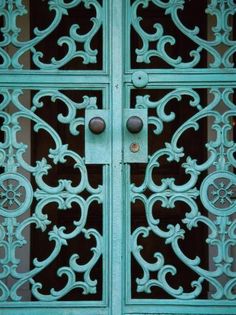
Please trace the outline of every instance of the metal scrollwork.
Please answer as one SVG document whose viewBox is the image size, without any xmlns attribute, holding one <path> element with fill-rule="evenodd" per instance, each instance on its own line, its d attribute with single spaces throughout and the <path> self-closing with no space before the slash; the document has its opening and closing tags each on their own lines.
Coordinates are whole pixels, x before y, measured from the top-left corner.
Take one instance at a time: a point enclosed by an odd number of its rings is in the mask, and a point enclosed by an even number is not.
<svg viewBox="0 0 236 315">
<path fill-rule="evenodd" d="M 205 50 L 212 57 L 212 61 L 209 66 L 212 68 L 217 68 L 221 67 L 230 68 L 234 67 L 233 56 L 236 51 L 236 41 L 232 39 L 232 28 L 230 18 L 236 13 L 236 6 L 234 0 L 210 0 L 205 12 L 209 16 L 214 16 L 216 21 L 214 26 L 212 26 L 211 31 L 214 39 L 210 40 L 205 39 L 200 36 L 200 30 L 197 25 L 193 29 L 189 29 L 181 20 L 179 12 L 185 9 L 185 0 L 171 0 L 167 1 L 157 0 L 136 0 L 132 5 L 130 14 L 131 16 L 131 24 L 142 41 L 142 47 L 135 50 L 136 54 L 136 61 L 139 63 L 150 63 L 150 58 L 155 57 L 161 58 L 163 60 L 169 65 L 176 68 L 193 68 L 201 61 L 201 52 Z M 163 10 L 166 16 L 170 16 L 171 20 L 179 31 L 198 46 L 195 50 L 190 51 L 189 56 L 190 61 L 184 61 L 181 56 L 174 58 L 169 55 L 167 48 L 176 44 L 178 38 L 177 38 L 170 34 L 166 34 L 163 25 L 157 21 L 157 23 L 153 25 L 154 32 L 150 33 L 144 30 L 142 26 L 142 18 L 138 13 L 140 8 L 147 9 L 150 3 Z M 153 42 L 157 47 L 154 49 L 149 47 Z M 224 46 L 224 50 L 219 49 Z"/>
<path fill-rule="evenodd" d="M 84 64 L 96 63 L 98 51 L 91 47 L 91 42 L 101 27 L 104 19 L 102 7 L 97 0 L 73 0 L 69 1 L 57 0 L 52 0 L 48 1 L 48 10 L 54 12 L 54 16 L 50 24 L 44 29 L 35 28 L 33 31 L 34 36 L 30 39 L 25 41 L 19 41 L 19 36 L 22 30 L 18 26 L 18 17 L 27 14 L 27 9 L 21 0 L 4 0 L 0 2 L 0 14 L 3 18 L 5 24 L 1 27 L 2 39 L 0 42 L 0 56 L 2 60 L 0 65 L 0 69 L 7 69 L 9 68 L 20 69 L 24 66 L 20 63 L 20 59 L 27 51 L 31 52 L 34 65 L 41 69 L 47 69 L 47 70 L 60 68 L 75 58 L 81 58 Z M 97 14 L 91 20 L 92 26 L 86 34 L 80 34 L 78 24 L 71 25 L 69 35 L 60 37 L 57 42 L 57 46 L 64 46 L 67 50 L 64 56 L 60 59 L 52 58 L 50 63 L 43 62 L 43 53 L 37 50 L 36 45 L 48 37 L 58 26 L 61 22 L 63 16 L 68 14 L 70 9 L 75 7 L 82 3 L 87 10 L 93 8 Z M 5 48 L 11 46 L 16 47 L 15 51 L 11 56 Z M 77 50 L 77 43 L 83 43 L 83 50 Z"/>
<path fill-rule="evenodd" d="M 25 107 L 21 102 L 19 96 L 24 92 L 18 88 L 11 92 L 6 89 L 1 89 L 2 102 L 0 104 L 0 118 L 4 121 L 0 129 L 4 134 L 4 140 L 0 144 L 0 166 L 4 168 L 4 172 L 0 176 L 0 216 L 1 220 L 0 231 L 0 245 L 2 252 L 0 260 L 0 301 L 12 300 L 17 301 L 21 299 L 18 293 L 19 289 L 26 283 L 30 283 L 32 293 L 36 299 L 43 301 L 52 301 L 60 299 L 75 288 L 81 288 L 84 294 L 95 294 L 98 281 L 91 276 L 91 272 L 104 251 L 103 236 L 94 228 L 86 228 L 86 224 L 90 206 L 92 202 L 103 203 L 104 199 L 104 189 L 102 184 L 95 188 L 90 185 L 87 171 L 83 158 L 63 143 L 57 131 L 37 115 L 37 109 L 45 106 L 44 97 L 51 97 L 52 102 L 58 99 L 64 103 L 67 108 L 67 115 L 59 114 L 57 118 L 60 123 L 68 124 L 71 134 L 78 135 L 77 127 L 84 124 L 84 117 L 78 117 L 78 111 L 89 107 L 97 108 L 95 97 L 84 96 L 84 101 L 80 103 L 74 102 L 61 92 L 55 89 L 42 89 L 35 94 L 30 108 Z M 36 281 L 35 277 L 40 273 L 58 257 L 62 248 L 68 245 L 68 241 L 79 235 L 84 235 L 85 239 L 94 239 L 94 245 L 91 249 L 92 254 L 87 263 L 81 263 L 78 254 L 72 254 L 69 258 L 69 265 L 58 268 L 57 275 L 66 277 L 67 281 L 63 288 L 58 290 L 52 288 L 49 294 L 42 293 L 43 284 Z M 23 127 L 18 121 L 23 118 L 29 120 L 34 124 L 34 132 L 44 131 L 49 134 L 55 145 L 49 149 L 48 157 L 44 157 L 33 165 L 29 164 L 25 159 L 25 154 L 28 149 L 27 145 L 18 141 L 18 134 Z M 48 257 L 42 260 L 35 257 L 30 270 L 23 272 L 19 271 L 20 260 L 17 256 L 17 252 L 24 249 L 28 242 L 23 232 L 32 225 L 47 235 L 49 241 L 53 243 L 52 249 Z M 45 210 L 46 205 L 57 204 L 57 211 L 70 211 L 73 202 L 80 210 L 80 216 L 77 221 L 73 221 L 73 230 L 67 231 L 66 226 L 52 225 Z M 80 171 L 80 181 L 76 186 L 68 179 L 58 178 L 58 185 L 50 186 L 46 181 L 48 172 L 54 165 L 66 163 L 68 159 L 72 160 L 76 170 Z M 29 180 L 21 174 L 22 170 L 26 173 L 35 178 L 36 189 L 33 189 Z M 6 285 L 6 280 L 10 277 L 14 280 L 12 285 Z M 81 195 L 82 191 L 87 191 L 88 196 L 85 200 Z M 7 110 L 10 102 L 14 109 L 11 113 Z M 79 273 L 83 276 L 79 281 L 76 275 Z M 35 207 L 31 207 L 33 199 Z M 61 5 L 65 2 L 60 1 Z"/>
<path fill-rule="evenodd" d="M 173 134 L 169 143 L 149 156 L 149 161 L 147 165 L 143 183 L 139 187 L 131 183 L 130 190 L 130 202 L 140 201 L 144 205 L 146 216 L 147 226 L 139 226 L 133 232 L 131 238 L 131 251 L 136 261 L 141 268 L 143 276 L 136 279 L 136 291 L 150 293 L 155 286 L 160 287 L 172 297 L 180 299 L 192 299 L 198 297 L 202 291 L 203 282 L 207 282 L 214 288 L 211 299 L 235 299 L 236 274 L 233 263 L 235 259 L 232 249 L 236 247 L 236 223 L 235 219 L 236 207 L 235 201 L 236 195 L 236 177 L 231 168 L 236 166 L 235 154 L 236 150 L 236 143 L 231 139 L 232 129 L 232 118 L 236 116 L 236 106 L 232 102 L 231 94 L 233 90 L 229 88 L 221 89 L 213 89 L 209 92 L 213 95 L 211 102 L 205 107 L 201 105 L 198 93 L 191 88 L 185 89 L 180 88 L 168 93 L 158 101 L 151 101 L 149 96 L 137 96 L 135 107 L 156 109 L 156 116 L 149 116 L 149 123 L 155 126 L 154 133 L 158 135 L 162 133 L 164 124 L 172 121 L 176 118 L 174 112 L 166 112 L 168 103 L 174 99 L 180 101 L 183 95 L 187 95 L 191 97 L 189 104 L 196 109 L 195 114 L 184 122 Z M 191 283 L 192 290 L 186 292 L 182 287 L 174 288 L 169 281 L 170 277 L 177 275 L 177 268 L 173 265 L 166 263 L 164 255 L 160 252 L 153 253 L 154 261 L 150 262 L 144 257 L 140 240 L 149 237 L 150 233 L 162 238 L 181 262 L 196 274 L 196 280 Z M 195 159 L 185 154 L 184 148 L 179 145 L 182 136 L 191 129 L 198 130 L 200 121 L 211 117 L 211 128 L 214 133 L 213 138 L 206 143 L 208 153 L 205 161 L 200 163 Z M 210 258 L 214 267 L 207 269 L 202 267 L 201 258 L 197 256 L 192 259 L 185 253 L 182 246 L 187 233 L 201 225 L 205 225 L 209 232 L 205 242 L 212 248 L 216 249 L 216 255 Z M 154 182 L 153 170 L 159 168 L 163 157 L 169 162 L 174 161 L 180 163 L 188 177 L 183 184 L 175 184 L 175 178 L 162 178 L 160 185 Z M 170 224 L 164 229 L 160 224 L 160 220 L 153 214 L 153 209 L 156 202 L 160 202 L 162 208 L 175 208 L 176 203 L 180 202 L 186 204 L 186 212 L 181 224 Z M 199 189 L 198 183 L 199 175 L 211 168 L 211 172 L 206 176 Z M 223 114 L 217 110 L 220 103 L 225 109 Z M 205 209 L 203 212 L 196 200 L 200 199 Z M 145 193 L 146 189 L 150 192 L 148 197 Z"/>
</svg>

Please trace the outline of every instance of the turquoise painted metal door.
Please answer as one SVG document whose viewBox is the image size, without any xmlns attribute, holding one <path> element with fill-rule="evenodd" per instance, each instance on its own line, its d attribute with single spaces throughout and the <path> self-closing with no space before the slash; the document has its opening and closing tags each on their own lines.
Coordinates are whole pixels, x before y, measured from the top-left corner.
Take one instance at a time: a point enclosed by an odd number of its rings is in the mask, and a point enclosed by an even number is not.
<svg viewBox="0 0 236 315">
<path fill-rule="evenodd" d="M 81 315 L 236 314 L 236 99 L 235 95 L 236 81 L 235 61 L 236 57 L 236 4 L 234 0 L 185 1 L 181 0 L 31 0 L 0 0 L 0 315 L 77 314 Z"/>
</svg>

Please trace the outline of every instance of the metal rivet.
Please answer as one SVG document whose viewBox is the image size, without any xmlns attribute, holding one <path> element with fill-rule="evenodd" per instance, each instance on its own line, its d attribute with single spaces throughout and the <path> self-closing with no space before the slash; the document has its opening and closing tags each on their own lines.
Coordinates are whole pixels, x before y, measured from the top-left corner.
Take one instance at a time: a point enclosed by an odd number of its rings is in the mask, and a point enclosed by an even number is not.
<svg viewBox="0 0 236 315">
<path fill-rule="evenodd" d="M 148 84 L 149 80 L 148 74 L 145 72 L 140 70 L 135 72 L 132 75 L 132 82 L 135 87 L 141 88 L 145 87 Z"/>
</svg>

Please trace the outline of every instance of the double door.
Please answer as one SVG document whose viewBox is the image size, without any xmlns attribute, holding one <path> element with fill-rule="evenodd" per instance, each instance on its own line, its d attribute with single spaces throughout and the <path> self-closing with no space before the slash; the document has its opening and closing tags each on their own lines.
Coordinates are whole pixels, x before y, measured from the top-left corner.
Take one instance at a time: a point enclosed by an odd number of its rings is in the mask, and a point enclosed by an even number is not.
<svg viewBox="0 0 236 315">
<path fill-rule="evenodd" d="M 236 201 L 236 165 L 235 126 L 236 122 L 235 87 L 236 83 L 235 60 L 236 42 L 234 33 L 236 5 L 232 0 L 191 1 L 165 0 L 61 0 L 41 1 L 1 0 L 0 5 L 0 265 L 0 314 L 51 314 L 111 315 L 132 314 L 236 314 L 236 280 L 236 224 L 235 217 Z"/>
</svg>

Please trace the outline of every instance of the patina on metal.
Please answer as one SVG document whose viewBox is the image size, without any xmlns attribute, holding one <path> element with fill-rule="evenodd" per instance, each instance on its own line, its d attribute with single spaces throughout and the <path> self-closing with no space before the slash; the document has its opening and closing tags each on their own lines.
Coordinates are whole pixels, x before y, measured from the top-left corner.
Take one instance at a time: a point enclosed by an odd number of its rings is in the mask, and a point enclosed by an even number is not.
<svg viewBox="0 0 236 315">
<path fill-rule="evenodd" d="M 236 115 L 235 95 L 236 81 L 235 59 L 236 43 L 234 31 L 236 8 L 235 0 L 217 0 L 201 1 L 205 6 L 203 11 L 208 27 L 206 36 L 199 25 L 188 26 L 183 16 L 195 1 L 175 0 L 58 0 L 41 1 L 49 17 L 44 26 L 30 29 L 27 39 L 23 37 L 25 30 L 20 27 L 20 19 L 29 18 L 30 9 L 36 1 L 16 0 L 0 0 L 0 127 L 3 138 L 0 142 L 0 313 L 4 315 L 65 315 L 123 315 L 128 314 L 183 315 L 236 314 L 236 257 L 236 201 L 235 197 L 236 183 L 236 145 L 233 136 L 233 121 Z M 63 280 L 49 287 L 37 279 L 41 272 L 47 274 L 47 269 L 77 238 L 91 242 L 86 263 L 82 262 L 80 255 L 83 251 L 83 240 L 76 243 L 78 248 L 56 272 L 56 277 Z M 26 159 L 27 152 L 31 150 L 30 145 L 20 138 L 26 120 L 32 127 L 31 134 L 43 132 L 50 140 L 51 146 L 46 154 L 32 163 Z M 181 144 L 186 133 L 202 128 L 201 120 L 207 120 L 206 155 L 202 161 L 189 153 Z M 50 244 L 49 253 L 43 258 L 20 255 L 31 242 L 24 235 L 31 225 L 40 230 Z M 194 276 L 185 288 L 180 281 L 173 285 L 172 279 L 179 275 L 179 271 L 170 258 L 163 254 L 159 248 L 145 256 L 152 244 L 143 245 L 150 236 L 154 236 L 169 249 L 170 256 L 179 260 Z M 208 263 L 204 265 L 198 255 L 188 256 L 183 245 L 190 233 L 197 233 L 198 226 L 204 226 L 208 233 L 200 239 L 208 248 Z M 185 119 L 170 135 L 166 141 L 159 141 L 176 117 L 176 109 L 182 101 L 195 112 Z M 60 172 L 53 185 L 45 179 L 50 171 L 65 165 L 68 161 L 78 176 L 75 184 Z M 73 205 L 77 207 L 78 219 L 70 223 L 70 230 L 65 222 L 53 222 L 46 211 L 52 204 L 57 206 L 56 210 L 65 220 Z M 48 99 L 52 104 L 57 102 L 65 109 L 55 117 L 55 124 L 50 124 L 38 114 L 48 103 Z M 85 152 L 70 147 L 69 142 L 56 128 L 56 124 L 67 128 L 69 136 L 85 138 Z M 181 184 L 176 175 L 160 178 L 158 172 L 163 162 L 169 168 L 177 164 L 186 178 Z M 94 203 L 99 205 L 102 215 L 102 227 L 99 231 L 88 218 L 90 208 Z M 86 28 L 76 22 L 64 28 L 64 19 L 76 14 L 81 15 L 81 7 L 88 17 Z M 50 41 L 50 35 L 57 33 L 58 27 L 63 31 L 53 45 L 54 53 L 50 56 L 40 48 L 43 41 Z M 101 165 L 102 173 L 100 183 L 92 186 L 88 170 Z M 143 210 L 143 221 L 134 227 L 132 206 L 137 202 Z M 156 203 L 164 211 L 171 211 L 170 220 L 164 229 L 155 207 Z M 194 46 L 186 55 L 183 49 L 175 56 L 176 45 L 185 39 Z M 132 180 L 132 165 L 142 170 L 138 183 Z M 178 202 L 182 204 L 180 222 L 172 223 Z M 153 151 L 148 134 L 154 135 L 158 145 Z M 77 299 L 66 300 L 73 290 L 78 290 Z M 101 281 L 94 274 L 100 264 L 102 270 Z M 74 100 L 73 95 L 77 91 L 81 91 L 81 100 Z M 29 260 L 28 270 L 21 269 L 25 258 Z M 161 291 L 169 298 L 159 299 L 155 293 Z M 27 301 L 24 297 L 25 286 L 31 295 Z M 204 90 L 207 96 L 203 101 L 199 90 Z M 207 286 L 207 295 L 204 299 L 200 296 Z M 133 277 L 134 264 L 138 270 L 138 275 Z M 156 14 L 156 21 L 151 25 L 151 17 Z M 93 298 L 100 289 L 101 298 Z"/>
</svg>

